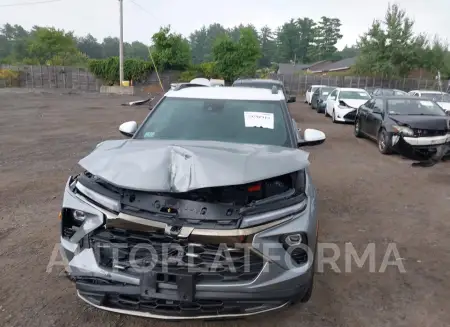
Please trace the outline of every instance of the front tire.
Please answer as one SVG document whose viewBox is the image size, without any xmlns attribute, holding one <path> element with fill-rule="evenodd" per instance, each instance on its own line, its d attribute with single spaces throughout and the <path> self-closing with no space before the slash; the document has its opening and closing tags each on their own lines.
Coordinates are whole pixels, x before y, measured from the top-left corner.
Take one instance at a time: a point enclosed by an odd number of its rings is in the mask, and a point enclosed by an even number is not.
<svg viewBox="0 0 450 327">
<path fill-rule="evenodd" d="M 314 273 L 313 273 L 308 284 L 308 288 L 306 292 L 302 298 L 300 300 L 301 303 L 305 303 L 309 301 L 312 295 L 314 287 Z"/>
<path fill-rule="evenodd" d="M 354 128 L 354 135 L 358 138 L 362 138 L 363 136 L 362 132 L 361 134 L 360 125 L 360 119 L 358 116 L 355 121 Z"/>
<path fill-rule="evenodd" d="M 390 145 L 391 144 L 390 140 L 391 140 L 387 133 L 385 129 L 383 129 L 378 133 L 377 140 L 378 148 L 380 153 L 384 155 L 388 155 L 392 153 L 392 149 Z"/>
<path fill-rule="evenodd" d="M 332 117 L 332 121 L 333 123 L 337 123 L 335 116 L 335 111 L 333 108 Z"/>
</svg>

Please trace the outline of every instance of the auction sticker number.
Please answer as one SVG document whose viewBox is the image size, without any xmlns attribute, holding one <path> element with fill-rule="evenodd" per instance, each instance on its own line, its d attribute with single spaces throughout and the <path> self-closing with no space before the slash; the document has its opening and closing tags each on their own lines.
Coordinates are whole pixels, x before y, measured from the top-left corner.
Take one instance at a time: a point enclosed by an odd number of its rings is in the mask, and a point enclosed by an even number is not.
<svg viewBox="0 0 450 327">
<path fill-rule="evenodd" d="M 256 112 L 244 112 L 245 127 L 259 127 L 263 128 L 274 129 L 274 114 L 272 113 Z"/>
</svg>

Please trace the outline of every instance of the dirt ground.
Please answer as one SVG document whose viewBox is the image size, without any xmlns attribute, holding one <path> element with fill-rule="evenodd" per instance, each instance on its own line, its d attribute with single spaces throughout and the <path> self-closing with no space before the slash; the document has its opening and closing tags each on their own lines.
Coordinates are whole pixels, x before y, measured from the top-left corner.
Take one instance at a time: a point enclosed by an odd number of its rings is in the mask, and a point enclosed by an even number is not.
<svg viewBox="0 0 450 327">
<path fill-rule="evenodd" d="M 60 275 L 61 267 L 54 267 L 50 273 L 46 271 L 52 252 L 59 239 L 59 224 L 58 217 L 64 185 L 69 175 L 77 169 L 77 161 L 93 149 L 102 140 L 121 137 L 117 129 L 120 123 L 129 120 L 141 121 L 148 112 L 145 108 L 119 106 L 126 98 L 117 96 L 54 94 L 16 94 L 0 93 L 0 270 L 0 326 L 93 326 L 247 326 L 292 326 L 325 327 L 329 326 L 382 327 L 448 326 L 450 319 L 450 162 L 439 164 L 431 168 L 413 168 L 410 161 L 396 156 L 382 156 L 371 141 L 354 138 L 351 125 L 336 125 L 302 103 L 293 104 L 291 110 L 302 128 L 318 128 L 327 134 L 327 142 L 310 149 L 311 171 L 318 190 L 318 214 L 320 218 L 320 241 L 337 243 L 341 252 L 341 258 L 338 262 L 339 273 L 326 264 L 323 272 L 317 275 L 312 301 L 305 305 L 296 305 L 286 310 L 243 320 L 215 322 L 160 322 L 105 312 L 88 306 L 76 297 L 74 286 Z M 368 263 L 359 269 L 354 261 L 345 269 L 345 242 L 351 242 L 360 256 L 370 242 L 376 245 L 375 272 L 371 273 Z M 388 243 L 395 243 L 401 257 L 396 262 L 393 255 L 388 259 L 405 267 L 407 273 L 400 273 L 397 266 L 388 266 L 383 274 L 379 271 Z"/>
</svg>

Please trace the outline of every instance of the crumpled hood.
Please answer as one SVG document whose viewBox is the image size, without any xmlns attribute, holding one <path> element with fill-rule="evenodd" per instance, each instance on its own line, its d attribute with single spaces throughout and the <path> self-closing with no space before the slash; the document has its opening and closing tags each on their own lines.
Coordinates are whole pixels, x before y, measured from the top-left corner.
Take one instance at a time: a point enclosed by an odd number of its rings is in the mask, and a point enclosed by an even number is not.
<svg viewBox="0 0 450 327">
<path fill-rule="evenodd" d="M 450 110 L 450 102 L 441 102 L 437 101 L 437 104 L 446 111 Z"/>
<path fill-rule="evenodd" d="M 448 129 L 448 122 L 449 118 L 445 116 L 432 116 L 410 115 L 390 115 L 389 118 L 396 123 L 403 126 L 407 126 L 411 128 L 433 130 L 444 130 Z"/>
<path fill-rule="evenodd" d="M 131 140 L 114 140 L 102 142 L 92 153 L 79 161 L 80 165 L 89 172 L 117 186 L 136 190 L 160 192 L 185 192 L 195 189 L 210 187 L 245 184 L 293 172 L 306 168 L 309 164 L 307 152 L 298 149 L 274 146 L 228 143 L 208 141 L 176 141 L 154 140 Z"/>
<path fill-rule="evenodd" d="M 360 106 L 368 101 L 368 99 L 363 100 L 357 99 L 339 99 L 342 101 L 346 103 L 347 105 L 348 106 L 355 109 L 358 109 Z"/>
</svg>

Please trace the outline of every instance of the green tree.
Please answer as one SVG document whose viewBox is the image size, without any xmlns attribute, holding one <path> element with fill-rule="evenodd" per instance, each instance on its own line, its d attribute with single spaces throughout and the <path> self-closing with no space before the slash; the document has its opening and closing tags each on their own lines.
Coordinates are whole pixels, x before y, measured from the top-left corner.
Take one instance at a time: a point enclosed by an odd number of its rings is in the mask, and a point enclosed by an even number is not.
<svg viewBox="0 0 450 327">
<path fill-rule="evenodd" d="M 154 34 L 152 38 L 154 45 L 152 52 L 155 61 L 158 66 L 164 69 L 171 69 L 182 70 L 188 68 L 191 63 L 191 50 L 188 41 L 183 38 L 181 34 L 170 33 L 170 26 L 160 28 L 160 31 Z"/>
<path fill-rule="evenodd" d="M 312 19 L 306 18 L 299 18 L 296 22 L 298 30 L 299 36 L 298 47 L 296 53 L 296 57 L 299 62 L 305 63 L 314 61 L 314 59 L 310 53 L 311 46 L 314 42 L 315 38 L 315 29 L 316 23 Z"/>
<path fill-rule="evenodd" d="M 406 76 L 416 67 L 420 66 L 422 61 L 420 57 L 423 47 L 426 43 L 424 38 L 420 36 L 416 37 L 413 32 L 414 21 L 406 16 L 406 12 L 395 5 L 389 5 L 383 21 L 375 20 L 369 30 L 359 40 L 358 45 L 360 52 L 355 68 L 356 72 L 363 74 L 374 74 L 389 77 L 393 77 L 397 76 L 402 77 Z"/>
<path fill-rule="evenodd" d="M 259 67 L 270 67 L 272 62 L 276 60 L 276 43 L 273 31 L 268 26 L 264 26 L 260 32 L 260 39 L 261 57 L 259 61 Z"/>
<path fill-rule="evenodd" d="M 331 18 L 322 16 L 320 21 L 317 25 L 314 30 L 314 41 L 310 47 L 310 59 L 313 61 L 324 60 L 328 60 L 332 59 L 335 54 L 337 50 L 336 45 L 339 40 L 343 37 L 340 33 L 341 21 L 337 18 Z"/>
<path fill-rule="evenodd" d="M 97 39 L 90 34 L 87 35 L 83 37 L 77 38 L 77 46 L 80 51 L 81 52 L 87 55 L 88 57 L 93 58 L 99 59 L 103 57 L 103 50 L 102 45 L 98 43 Z"/>
<path fill-rule="evenodd" d="M 0 30 L 0 59 L 3 58 L 3 59 L 8 58 L 7 61 L 12 62 L 20 61 L 28 55 L 28 50 L 29 34 L 22 26 L 18 25 L 13 25 L 6 23 Z"/>
<path fill-rule="evenodd" d="M 285 23 L 278 29 L 277 34 L 277 39 L 278 57 L 281 62 L 285 62 L 296 61 L 297 51 L 299 48 L 299 29 L 294 19 L 289 20 L 291 21 Z"/>
<path fill-rule="evenodd" d="M 256 72 L 258 60 L 261 55 L 259 41 L 254 32 L 251 28 L 242 28 L 240 32 L 241 34 L 238 42 L 234 42 L 228 35 L 222 37 L 217 40 L 213 48 L 213 52 L 216 63 L 215 69 L 226 82 L 230 83 L 240 76 L 253 76 Z"/>
<path fill-rule="evenodd" d="M 104 38 L 102 43 L 103 55 L 104 58 L 119 56 L 119 48 L 120 42 L 119 38 L 115 37 L 108 37 Z"/>
<path fill-rule="evenodd" d="M 53 28 L 37 27 L 37 26 L 32 29 L 31 38 L 28 47 L 28 51 L 29 57 L 35 59 L 40 64 L 47 64 L 53 59 L 58 58 L 58 62 L 63 65 L 69 65 L 74 63 L 74 61 L 78 61 L 81 57 L 77 48 L 75 39 L 72 32 L 67 32 Z"/>
<path fill-rule="evenodd" d="M 208 48 L 208 44 L 207 40 L 208 36 L 208 29 L 204 26 L 198 30 L 196 30 L 192 33 L 191 33 L 189 37 L 190 45 L 192 53 L 192 60 L 194 64 L 199 64 L 205 61 L 206 57 L 210 52 L 212 48 Z"/>
<path fill-rule="evenodd" d="M 135 59 L 148 60 L 149 58 L 149 51 L 148 46 L 143 43 L 138 41 L 135 41 L 130 44 L 131 43 L 127 43 L 127 45 L 124 49 L 124 54 L 126 58 L 131 58 Z"/>
</svg>

